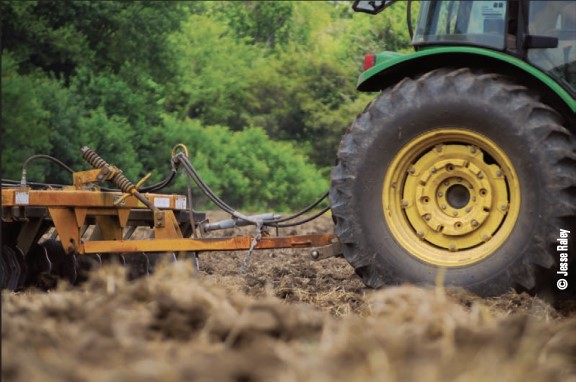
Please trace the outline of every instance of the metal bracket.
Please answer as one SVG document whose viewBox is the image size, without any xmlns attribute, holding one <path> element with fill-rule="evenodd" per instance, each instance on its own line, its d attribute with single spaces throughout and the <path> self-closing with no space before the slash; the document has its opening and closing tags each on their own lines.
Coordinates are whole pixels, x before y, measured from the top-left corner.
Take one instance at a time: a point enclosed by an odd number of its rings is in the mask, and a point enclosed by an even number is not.
<svg viewBox="0 0 576 382">
<path fill-rule="evenodd" d="M 321 247 L 316 248 L 312 251 L 310 253 L 311 258 L 316 261 L 328 258 L 340 256 L 342 255 L 341 246 L 338 240 L 334 238 L 333 243 L 329 245 Z"/>
</svg>

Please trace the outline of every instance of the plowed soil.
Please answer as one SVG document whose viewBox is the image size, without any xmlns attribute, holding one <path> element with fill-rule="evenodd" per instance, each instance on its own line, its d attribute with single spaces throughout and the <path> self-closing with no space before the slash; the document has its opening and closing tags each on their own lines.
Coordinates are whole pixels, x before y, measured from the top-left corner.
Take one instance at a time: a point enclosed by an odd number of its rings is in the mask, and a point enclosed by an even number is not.
<svg viewBox="0 0 576 382">
<path fill-rule="evenodd" d="M 55 290 L 47 292 L 28 290 L 18 293 L 2 292 L 2 381 L 237 381 L 534 381 L 576 381 L 576 309 L 568 303 L 558 309 L 537 298 L 512 292 L 498 298 L 483 299 L 460 290 L 399 286 L 376 290 L 366 289 L 343 258 L 333 258 L 314 262 L 307 251 L 279 251 L 254 252 L 249 259 L 247 272 L 241 271 L 246 252 L 201 254 L 199 273 L 189 260 L 163 264 L 149 277 L 126 281 L 125 268 L 110 264 L 92 273 L 89 281 L 74 289 L 62 281 Z M 331 230 L 331 218 L 325 217 L 301 227 L 280 234 L 324 232 Z"/>
</svg>

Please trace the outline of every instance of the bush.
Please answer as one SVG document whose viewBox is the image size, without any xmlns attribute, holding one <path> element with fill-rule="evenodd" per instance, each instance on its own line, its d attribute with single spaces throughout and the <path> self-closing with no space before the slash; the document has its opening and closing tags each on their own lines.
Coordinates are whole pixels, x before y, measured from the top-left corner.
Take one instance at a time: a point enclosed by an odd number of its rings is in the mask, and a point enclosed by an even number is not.
<svg viewBox="0 0 576 382">
<path fill-rule="evenodd" d="M 191 161 L 205 181 L 215 193 L 234 208 L 255 211 L 267 210 L 284 211 L 299 209 L 308 205 L 328 189 L 328 179 L 321 176 L 319 170 L 313 165 L 290 143 L 272 141 L 261 128 L 251 128 L 238 132 L 232 132 L 228 128 L 220 126 L 202 127 L 198 121 L 190 120 L 183 122 L 166 116 L 165 125 L 165 142 L 184 143 L 189 148 Z M 179 178 L 176 192 L 183 192 L 186 180 Z"/>
</svg>

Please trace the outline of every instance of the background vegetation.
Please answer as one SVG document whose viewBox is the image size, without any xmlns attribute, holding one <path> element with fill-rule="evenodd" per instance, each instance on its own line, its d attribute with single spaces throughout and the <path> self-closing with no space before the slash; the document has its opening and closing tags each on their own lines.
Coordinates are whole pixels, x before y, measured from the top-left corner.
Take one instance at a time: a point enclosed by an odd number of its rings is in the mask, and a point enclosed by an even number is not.
<svg viewBox="0 0 576 382">
<path fill-rule="evenodd" d="M 80 147 L 87 145 L 118 166 L 134 181 L 152 169 L 155 174 L 151 182 L 161 179 L 170 169 L 170 150 L 176 144 L 182 142 L 191 148 L 192 161 L 214 190 L 235 207 L 293 209 L 308 204 L 328 188 L 329 168 L 334 164 L 337 145 L 344 131 L 373 95 L 360 94 L 354 89 L 364 54 L 375 51 L 408 49 L 408 37 L 404 25 L 405 4 L 399 3 L 377 17 L 354 13 L 346 1 L 284 2 L 241 1 L 236 2 L 78 1 L 29 1 L 4 0 L 1 4 L 2 42 L 2 178 L 19 179 L 22 161 L 34 153 L 54 155 L 77 170 L 88 168 L 79 155 Z M 29 169 L 29 180 L 70 183 L 70 176 L 54 165 L 39 162 Z M 172 191 L 183 192 L 184 179 L 179 179 Z"/>
</svg>

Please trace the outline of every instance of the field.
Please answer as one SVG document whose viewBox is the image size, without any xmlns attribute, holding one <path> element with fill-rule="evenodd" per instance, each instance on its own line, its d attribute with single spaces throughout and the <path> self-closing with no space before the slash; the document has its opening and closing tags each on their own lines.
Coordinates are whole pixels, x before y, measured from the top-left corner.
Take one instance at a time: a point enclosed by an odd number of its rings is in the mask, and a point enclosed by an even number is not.
<svg viewBox="0 0 576 382">
<path fill-rule="evenodd" d="M 314 262 L 307 252 L 279 251 L 253 253 L 246 272 L 240 271 L 246 252 L 201 254 L 199 273 L 188 260 L 162 264 L 152 276 L 128 282 L 125 278 L 125 269 L 116 265 L 105 266 L 93 273 L 89 282 L 74 288 L 62 283 L 53 291 L 2 292 L 2 381 L 236 381 L 525 381 L 576 381 L 576 308 L 568 304 L 555 308 L 540 299 L 512 292 L 499 298 L 482 299 L 460 290 L 398 286 L 375 291 L 366 289 L 343 258 L 335 258 Z M 331 229 L 330 217 L 323 218 L 283 234 L 322 232 Z"/>
</svg>

